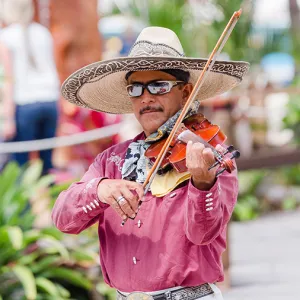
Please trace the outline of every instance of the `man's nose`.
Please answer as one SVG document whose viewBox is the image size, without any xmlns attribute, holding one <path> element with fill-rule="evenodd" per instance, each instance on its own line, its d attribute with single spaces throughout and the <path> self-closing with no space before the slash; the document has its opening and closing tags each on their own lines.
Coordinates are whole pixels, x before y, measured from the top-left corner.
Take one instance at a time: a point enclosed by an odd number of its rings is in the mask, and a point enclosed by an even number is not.
<svg viewBox="0 0 300 300">
<path fill-rule="evenodd" d="M 141 103 L 150 103 L 155 102 L 155 95 L 153 95 L 145 88 L 143 93 L 140 97 L 141 101 Z"/>
</svg>

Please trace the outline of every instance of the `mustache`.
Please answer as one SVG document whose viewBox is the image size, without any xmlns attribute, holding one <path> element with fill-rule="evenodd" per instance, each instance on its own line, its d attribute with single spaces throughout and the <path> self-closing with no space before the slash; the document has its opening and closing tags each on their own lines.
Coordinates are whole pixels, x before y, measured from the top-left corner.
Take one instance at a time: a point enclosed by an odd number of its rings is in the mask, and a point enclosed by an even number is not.
<svg viewBox="0 0 300 300">
<path fill-rule="evenodd" d="M 142 107 L 144 108 L 140 109 L 140 115 L 148 111 L 155 112 L 163 112 L 163 108 L 162 107 L 146 106 L 147 107 Z"/>
</svg>

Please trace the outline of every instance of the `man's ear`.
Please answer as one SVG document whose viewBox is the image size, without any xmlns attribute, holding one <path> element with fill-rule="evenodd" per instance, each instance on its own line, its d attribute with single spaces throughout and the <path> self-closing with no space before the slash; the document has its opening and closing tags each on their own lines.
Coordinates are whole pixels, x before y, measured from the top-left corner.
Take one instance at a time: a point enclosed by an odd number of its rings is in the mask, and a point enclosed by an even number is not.
<svg viewBox="0 0 300 300">
<path fill-rule="evenodd" d="M 184 86 L 182 91 L 183 101 L 184 105 L 186 103 L 193 89 L 193 85 L 190 83 L 189 83 Z"/>
</svg>

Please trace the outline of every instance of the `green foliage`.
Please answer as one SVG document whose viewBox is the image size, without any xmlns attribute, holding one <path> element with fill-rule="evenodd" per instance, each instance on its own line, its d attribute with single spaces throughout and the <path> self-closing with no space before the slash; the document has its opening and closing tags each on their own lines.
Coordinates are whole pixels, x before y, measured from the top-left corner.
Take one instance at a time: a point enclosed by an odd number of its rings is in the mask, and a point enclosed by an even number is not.
<svg viewBox="0 0 300 300">
<path fill-rule="evenodd" d="M 245 60 L 248 56 L 248 41 L 249 35 L 251 31 L 252 21 L 252 12 L 253 14 L 252 2 L 250 2 L 248 7 L 242 11 L 242 14 L 236 26 L 233 30 L 224 48 L 224 52 L 228 53 L 232 60 Z M 215 0 L 214 2 L 223 15 L 223 18 L 220 20 L 216 20 L 209 26 L 210 30 L 209 38 L 207 39 L 208 49 L 212 49 L 231 17 L 234 11 L 236 11 L 243 7 L 245 3 L 250 1 L 238 0 Z"/>
<path fill-rule="evenodd" d="M 186 55 L 192 55 L 195 50 L 195 46 L 194 42 L 195 38 L 195 31 L 187 26 L 188 21 L 192 18 L 191 12 L 185 0 L 161 1 L 152 0 L 148 0 L 146 6 L 147 14 L 145 14 L 139 9 L 140 5 L 139 0 L 129 0 L 130 6 L 130 10 L 132 15 L 140 17 L 144 22 L 150 26 L 159 26 L 169 28 L 175 32 L 178 36 L 183 46 Z"/>
<path fill-rule="evenodd" d="M 14 163 L 9 163 L 0 175 L 0 294 L 0 299 L 33 299 L 88 299 L 89 291 L 92 287 L 92 282 L 86 274 L 86 266 L 95 265 L 96 254 L 90 250 L 85 253 L 84 247 L 75 252 L 72 247 L 67 247 L 61 242 L 62 234 L 56 229 L 52 227 L 41 229 L 34 229 L 34 217 L 31 212 L 29 200 L 39 189 L 47 187 L 54 179 L 50 176 L 41 177 L 41 161 L 29 166 L 26 170 L 22 170 Z"/>
<path fill-rule="evenodd" d="M 265 170 L 256 170 L 252 171 L 244 171 L 239 173 L 239 195 L 238 200 L 233 213 L 233 219 L 237 221 L 245 221 L 254 219 L 258 217 L 260 212 L 260 205 L 259 200 L 256 196 L 256 191 L 258 187 L 261 183 L 266 174 Z"/>
<path fill-rule="evenodd" d="M 239 221 L 245 221 L 255 219 L 259 216 L 259 200 L 253 195 L 245 195 L 247 196 L 239 197 L 239 198 L 234 210 L 233 217 L 234 220 Z"/>
<path fill-rule="evenodd" d="M 242 196 L 249 194 L 251 195 L 254 194 L 257 188 L 261 182 L 263 178 L 268 174 L 265 170 L 252 170 L 250 171 L 244 171 L 240 172 L 238 176 L 239 180 L 239 195 Z"/>
<path fill-rule="evenodd" d="M 286 199 L 285 199 L 282 204 L 283 211 L 284 210 L 294 210 L 297 206 L 297 199 L 296 201 L 295 197 L 290 197 Z"/>
<path fill-rule="evenodd" d="M 299 146 L 300 142 L 300 104 L 299 97 L 297 96 L 290 96 L 289 103 L 288 101 L 287 108 L 287 112 L 285 117 L 283 120 L 285 127 L 288 128 L 292 129 L 294 133 L 294 140 Z"/>
<path fill-rule="evenodd" d="M 113 289 L 109 287 L 109 286 L 102 282 L 101 282 L 96 285 L 96 290 L 102 295 L 104 295 L 107 300 L 115 300 L 116 298 L 116 291 Z"/>
<path fill-rule="evenodd" d="M 186 55 L 190 55 L 193 53 L 194 49 L 193 41 L 195 37 L 195 33 L 191 29 L 187 30 L 187 20 L 191 19 L 191 14 L 185 0 L 165 1 L 161 1 L 150 0 L 148 3 L 148 18 L 149 25 L 154 26 L 159 26 L 169 28 L 173 30 L 178 36 L 184 48 Z"/>
<path fill-rule="evenodd" d="M 283 177 L 285 184 L 290 185 L 300 185 L 300 164 L 292 166 L 281 168 L 281 169 L 279 173 L 279 176 Z"/>
</svg>

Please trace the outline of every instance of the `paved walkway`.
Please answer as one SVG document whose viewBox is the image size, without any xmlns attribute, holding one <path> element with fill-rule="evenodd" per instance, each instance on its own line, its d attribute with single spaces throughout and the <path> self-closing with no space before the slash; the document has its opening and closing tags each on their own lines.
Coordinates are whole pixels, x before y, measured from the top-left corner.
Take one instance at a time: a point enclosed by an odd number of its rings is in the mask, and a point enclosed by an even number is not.
<svg viewBox="0 0 300 300">
<path fill-rule="evenodd" d="M 296 300 L 300 299 L 300 210 L 290 212 L 273 213 L 267 216 L 262 217 L 254 221 L 242 223 L 231 223 L 231 229 L 230 253 L 231 259 L 231 289 L 224 293 L 224 300 Z"/>
</svg>

